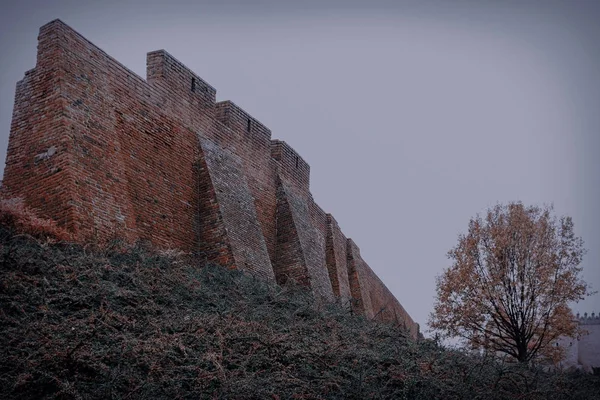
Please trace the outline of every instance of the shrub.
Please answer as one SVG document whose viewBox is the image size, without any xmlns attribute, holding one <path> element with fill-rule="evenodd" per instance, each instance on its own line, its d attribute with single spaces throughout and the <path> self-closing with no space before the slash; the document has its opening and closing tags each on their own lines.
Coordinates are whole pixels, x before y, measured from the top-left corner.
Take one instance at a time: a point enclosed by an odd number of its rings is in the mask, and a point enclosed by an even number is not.
<svg viewBox="0 0 600 400">
<path fill-rule="evenodd" d="M 17 232 L 23 234 L 27 234 L 39 239 L 46 239 L 64 241 L 70 240 L 71 236 L 66 230 L 58 226 L 54 220 L 50 219 L 45 219 L 38 217 L 36 211 L 26 206 L 22 198 L 0 198 L 0 224 L 13 229 Z"/>
</svg>

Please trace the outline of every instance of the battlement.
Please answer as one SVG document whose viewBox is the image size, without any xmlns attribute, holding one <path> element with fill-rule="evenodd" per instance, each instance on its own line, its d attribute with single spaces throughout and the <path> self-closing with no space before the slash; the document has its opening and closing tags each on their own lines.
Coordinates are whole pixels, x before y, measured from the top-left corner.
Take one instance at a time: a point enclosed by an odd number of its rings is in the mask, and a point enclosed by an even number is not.
<svg viewBox="0 0 600 400">
<path fill-rule="evenodd" d="M 360 256 L 360 249 L 356 243 L 351 238 L 347 238 L 347 245 L 349 257 L 353 257 Z"/>
<path fill-rule="evenodd" d="M 148 84 L 145 80 L 127 67 L 95 45 L 81 34 L 59 19 L 55 19 L 42 26 L 39 30 L 36 63 L 36 68 L 41 66 L 41 69 L 53 69 L 58 67 L 62 61 L 67 59 L 67 53 L 70 52 L 78 53 L 84 50 L 90 59 L 92 59 L 97 68 L 99 59 L 106 59 L 112 64 L 114 68 L 125 75 L 137 84 Z M 24 73 L 27 75 L 35 73 L 35 68 Z"/>
<path fill-rule="evenodd" d="M 580 325 L 593 325 L 600 324 L 600 314 L 595 314 L 593 311 L 589 316 L 587 312 L 586 312 L 582 315 L 581 316 L 578 312 L 576 316 L 576 317 L 579 322 Z"/>
<path fill-rule="evenodd" d="M 55 62 L 59 55 L 60 49 L 57 43 L 65 43 L 66 33 L 72 33 L 76 32 L 58 18 L 40 27 L 38 37 L 37 55 L 36 62 L 36 67 L 40 62 L 44 62 L 48 61 L 48 57 L 55 57 Z M 85 41 L 86 40 L 83 36 L 76 34 L 77 38 Z"/>
<path fill-rule="evenodd" d="M 327 223 L 332 225 L 334 227 L 339 229 L 339 225 L 337 221 L 333 216 L 332 214 L 328 213 L 326 213 Z"/>
<path fill-rule="evenodd" d="M 310 177 L 310 166 L 295 150 L 284 141 L 278 140 L 271 140 L 271 157 L 280 163 L 280 172 L 282 176 L 298 184 L 301 189 L 308 190 Z"/>
<path fill-rule="evenodd" d="M 180 95 L 193 96 L 201 100 L 207 106 L 213 106 L 216 101 L 216 89 L 210 85 L 182 63 L 165 50 L 158 50 L 147 53 L 147 81 L 152 84 L 164 84 L 168 86 L 173 95 Z"/>
<path fill-rule="evenodd" d="M 220 102 L 216 103 L 215 114 L 215 118 L 228 127 L 237 132 L 242 132 L 253 137 L 257 136 L 264 139 L 269 140 L 271 139 L 271 131 L 259 121 L 230 100 Z"/>
<path fill-rule="evenodd" d="M 165 50 L 147 53 L 147 79 L 137 75 L 61 21 L 55 20 L 40 28 L 36 66 L 17 84 L 13 117 L 2 187 L 3 194 L 24 198 L 26 204 L 70 231 L 77 242 L 110 240 L 116 231 L 129 243 L 144 239 L 158 247 L 177 248 L 199 254 L 205 259 L 228 268 L 239 268 L 262 278 L 279 282 L 290 277 L 306 285 L 320 298 L 330 301 L 336 297 L 367 317 L 403 323 L 417 337 L 416 325 L 361 256 L 358 246 L 344 235 L 335 219 L 315 203 L 310 190 L 310 166 L 294 149 L 282 140 L 272 140 L 269 128 L 231 101 L 216 102 L 216 89 Z"/>
</svg>

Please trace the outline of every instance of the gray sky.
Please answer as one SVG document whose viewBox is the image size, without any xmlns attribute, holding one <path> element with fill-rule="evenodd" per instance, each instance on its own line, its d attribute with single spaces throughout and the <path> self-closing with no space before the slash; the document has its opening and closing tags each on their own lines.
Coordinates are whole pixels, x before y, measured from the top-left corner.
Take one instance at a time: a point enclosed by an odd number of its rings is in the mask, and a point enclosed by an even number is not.
<svg viewBox="0 0 600 400">
<path fill-rule="evenodd" d="M 363 256 L 423 329 L 435 297 L 435 277 L 449 264 L 445 253 L 456 244 L 458 233 L 466 231 L 469 218 L 498 202 L 520 200 L 527 204 L 554 204 L 556 214 L 573 216 L 577 234 L 583 237 L 589 250 L 584 260 L 584 278 L 600 290 L 600 52 L 600 1 L 337 1 L 168 1 L 48 1 L 4 0 L 0 15 L 0 165 L 3 170 L 11 117 L 15 84 L 35 63 L 38 28 L 58 17 L 140 76 L 145 77 L 145 53 L 164 48 L 214 86 L 219 100 L 231 99 L 273 130 L 273 137 L 289 142 L 311 166 L 311 190 L 318 204 L 335 216 L 345 234 L 359 244 Z M 575 311 L 600 312 L 599 294 L 573 306 Z"/>
</svg>

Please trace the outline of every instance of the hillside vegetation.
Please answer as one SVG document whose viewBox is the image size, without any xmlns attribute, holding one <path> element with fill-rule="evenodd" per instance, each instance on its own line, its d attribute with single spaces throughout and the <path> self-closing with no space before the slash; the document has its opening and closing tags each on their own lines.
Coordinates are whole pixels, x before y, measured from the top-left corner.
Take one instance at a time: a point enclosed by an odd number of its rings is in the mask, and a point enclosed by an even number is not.
<svg viewBox="0 0 600 400">
<path fill-rule="evenodd" d="M 573 373 L 550 373 L 497 363 L 492 360 L 444 348 L 429 340 L 413 341 L 398 327 L 368 321 L 339 306 L 317 304 L 305 290 L 293 284 L 283 287 L 263 282 L 241 272 L 193 262 L 193 258 L 170 252 L 157 252 L 143 246 L 126 248 L 115 243 L 102 249 L 62 243 L 17 234 L 0 224 L 0 397 L 26 399 L 420 399 L 600 399 L 600 377 Z"/>
</svg>

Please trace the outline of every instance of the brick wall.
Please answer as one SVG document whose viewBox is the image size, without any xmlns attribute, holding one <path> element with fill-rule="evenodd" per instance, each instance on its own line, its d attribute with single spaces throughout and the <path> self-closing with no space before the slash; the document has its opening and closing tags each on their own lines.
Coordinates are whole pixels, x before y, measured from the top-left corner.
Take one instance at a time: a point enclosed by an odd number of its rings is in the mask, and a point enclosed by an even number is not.
<svg viewBox="0 0 600 400">
<path fill-rule="evenodd" d="M 73 171 L 71 169 L 73 143 L 67 138 L 64 113 L 67 104 L 63 94 L 64 80 L 61 72 L 65 64 L 63 44 L 59 33 L 51 25 L 42 27 L 39 36 L 36 68 L 26 72 L 24 78 L 17 83 L 13 113 L 2 190 L 10 196 L 19 196 L 24 198 L 29 206 L 38 209 L 43 217 L 51 217 L 64 226 L 73 227 L 77 212 L 74 208 L 73 200 L 75 195 L 72 189 L 74 185 Z"/>
<path fill-rule="evenodd" d="M 241 159 L 234 153 L 223 148 L 208 139 L 200 138 L 201 148 L 199 180 L 207 190 L 208 195 L 199 208 L 200 213 L 204 213 L 204 207 L 208 207 L 208 213 L 218 211 L 218 233 L 216 237 L 211 234 L 206 235 L 215 227 L 211 221 L 211 229 L 207 229 L 203 218 L 199 218 L 201 225 L 199 232 L 200 237 L 199 243 L 207 254 L 216 248 L 221 249 L 226 243 L 230 249 L 229 262 L 226 266 L 245 269 L 264 278 L 274 279 L 273 270 L 257 215 L 253 197 L 247 183 L 243 165 Z M 219 209 L 209 206 L 211 202 L 219 205 Z M 197 194 L 201 198 L 205 197 L 205 192 L 201 191 Z M 208 258 L 214 261 L 213 257 Z"/>
<path fill-rule="evenodd" d="M 244 269 L 264 278 L 283 282 L 291 278 L 310 287 L 316 296 L 330 301 L 337 297 L 344 304 L 353 296 L 354 309 L 370 317 L 405 324 L 415 336 L 418 327 L 361 256 L 357 246 L 345 237 L 336 221 L 315 203 L 310 192 L 310 167 L 296 151 L 283 141 L 271 139 L 271 130 L 231 101 L 216 102 L 216 90 L 166 51 L 158 50 L 147 54 L 147 79 L 139 77 L 62 22 L 56 19 L 40 29 L 37 64 L 17 85 L 3 188 L 8 195 L 23 197 L 26 203 L 73 232 L 79 241 L 103 241 L 119 236 L 131 242 L 141 239 L 162 247 L 174 247 L 197 252 L 202 257 L 230 268 Z"/>
<path fill-rule="evenodd" d="M 369 291 L 369 284 L 366 264 L 360 254 L 360 250 L 353 240 L 349 238 L 346 243 L 347 255 L 347 261 L 348 277 L 351 296 L 353 300 L 352 308 L 357 312 L 365 315 L 369 318 L 374 318 L 375 312 L 371 303 L 371 297 Z"/>
<path fill-rule="evenodd" d="M 301 274 L 303 282 L 309 284 L 314 293 L 327 300 L 333 300 L 333 293 L 325 261 L 325 239 L 313 225 L 310 215 L 310 198 L 302 191 L 297 190 L 282 178 L 279 180 L 278 201 L 278 242 L 286 245 L 277 249 L 278 260 L 276 264 L 277 274 L 285 280 L 283 269 L 289 269 L 290 262 L 282 262 L 289 257 L 284 253 L 289 250 L 287 243 L 294 242 L 298 250 L 293 251 L 301 256 L 294 261 L 294 268 L 295 274 Z M 284 223 L 292 225 L 294 229 L 279 229 L 279 225 Z"/>
<path fill-rule="evenodd" d="M 347 239 L 341 230 L 337 222 L 331 214 L 326 214 L 326 261 L 329 275 L 334 295 L 340 299 L 341 304 L 350 306 L 349 301 L 351 297 L 348 269 L 347 254 Z"/>
<path fill-rule="evenodd" d="M 257 215 L 266 243 L 268 252 L 271 259 L 275 258 L 276 232 L 276 183 L 275 164 L 271 157 L 271 134 L 270 130 L 231 101 L 224 101 L 216 104 L 215 115 L 217 119 L 236 133 L 239 140 L 234 151 L 240 156 L 244 164 L 249 187 L 254 198 Z"/>
</svg>

